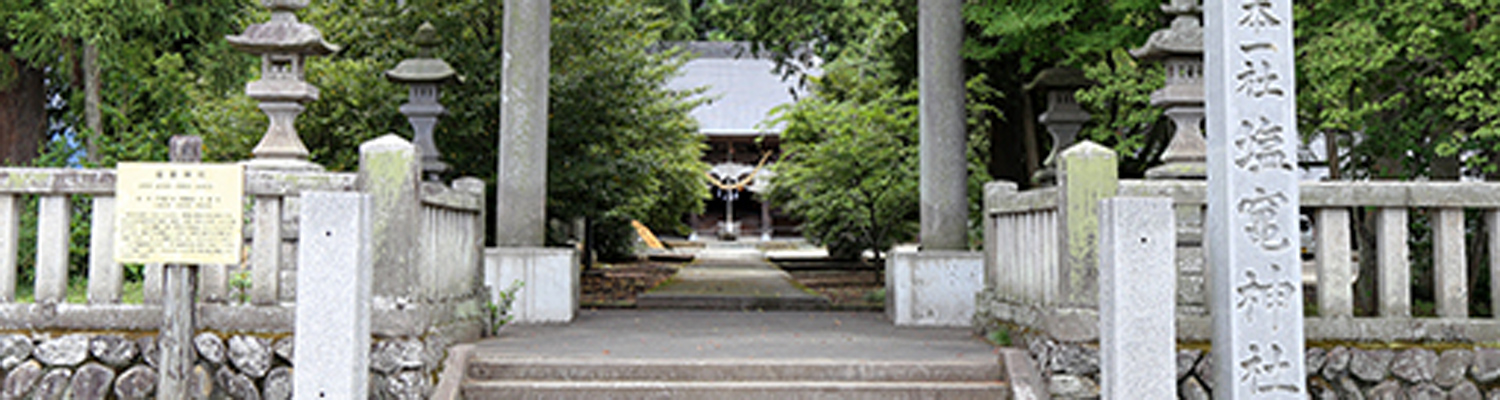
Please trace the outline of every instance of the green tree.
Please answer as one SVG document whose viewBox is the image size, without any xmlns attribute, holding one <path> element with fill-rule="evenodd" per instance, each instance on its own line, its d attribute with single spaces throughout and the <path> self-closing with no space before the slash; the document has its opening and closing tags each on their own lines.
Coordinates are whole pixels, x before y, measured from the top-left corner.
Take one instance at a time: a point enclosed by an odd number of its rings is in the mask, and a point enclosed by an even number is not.
<svg viewBox="0 0 1500 400">
<path fill-rule="evenodd" d="M 600 242 L 613 243 L 601 255 L 614 258 L 631 251 L 628 221 L 634 218 L 658 229 L 682 230 L 681 215 L 701 210 L 704 195 L 701 178 L 707 167 L 698 160 L 702 150 L 689 112 L 697 103 L 688 99 L 691 93 L 668 90 L 664 85 L 684 61 L 680 54 L 649 51 L 670 24 L 660 8 L 623 0 L 554 0 L 553 7 L 550 91 L 548 217 L 562 222 L 584 217 L 596 221 Z M 346 0 L 319 2 L 303 12 L 303 20 L 320 28 L 330 42 L 345 46 L 342 52 L 310 61 L 308 79 L 323 92 L 298 119 L 298 129 L 312 153 L 313 160 L 336 171 L 357 168 L 357 144 L 389 132 L 411 137 L 410 129 L 397 107 L 404 102 L 405 87 L 387 82 L 382 73 L 416 52 L 408 40 L 419 24 L 431 21 L 444 41 L 433 55 L 445 59 L 465 78 L 462 84 L 444 86 L 441 100 L 450 113 L 436 126 L 435 139 L 452 176 L 476 176 L 489 182 L 493 193 L 499 120 L 502 2 L 473 0 L 447 2 L 414 0 L 403 7 Z M 253 101 L 238 93 L 217 99 L 205 96 L 196 111 L 199 120 L 225 133 L 215 145 L 243 160 L 253 143 L 241 138 L 258 138 L 265 125 Z"/>
<path fill-rule="evenodd" d="M 1032 119 L 1045 110 L 1044 93 L 1026 93 L 1022 88 L 1044 69 L 1056 66 L 1077 67 L 1099 85 L 1078 92 L 1078 99 L 1094 116 L 1094 122 L 1087 125 L 1079 137 L 1113 147 L 1121 156 L 1123 176 L 1138 176 L 1156 159 L 1167 138 L 1159 110 L 1148 106 L 1149 92 L 1160 87 L 1163 77 L 1159 67 L 1139 64 L 1124 51 L 1142 45 L 1151 32 L 1166 26 L 1165 16 L 1158 10 L 1163 0 L 1123 0 L 1113 1 L 1079 0 L 1040 1 L 1032 0 L 1003 0 L 966 3 L 964 14 L 970 25 L 965 46 L 965 57 L 990 76 L 990 85 L 1006 95 L 996 106 L 1007 119 L 1008 124 L 996 124 L 991 139 L 1007 141 L 1012 149 L 1027 136 L 1042 136 L 1040 127 L 1027 132 L 1021 119 Z M 1014 151 L 1006 151 L 997 147 L 995 157 L 1001 160 L 1020 156 Z M 1006 168 L 996 166 L 997 174 Z M 1003 174 L 1013 181 L 1014 174 Z"/>
<path fill-rule="evenodd" d="M 6 0 L 0 3 L 0 35 L 8 46 L 0 51 L 0 78 L 12 77 L 28 68 L 46 71 L 49 88 L 44 97 L 61 99 L 49 117 L 56 128 L 44 142 L 68 135 L 94 152 L 86 155 L 89 162 L 111 165 L 118 159 L 165 159 L 165 139 L 174 134 L 203 134 L 191 118 L 189 94 L 198 91 L 219 92 L 238 84 L 245 63 L 225 62 L 231 51 L 222 39 L 251 15 L 248 3 L 238 0 L 213 0 L 173 5 L 155 0 Z M 99 133 L 84 124 L 82 82 L 87 71 L 82 67 L 83 48 L 97 48 L 101 90 Z M 0 87 L 10 84 L 9 79 L 0 79 Z M 80 150 L 56 146 L 52 149 L 75 151 Z M 66 162 L 67 157 L 53 157 Z"/>
<path fill-rule="evenodd" d="M 845 46 L 839 57 L 824 66 L 825 74 L 811 79 L 813 95 L 781 110 L 778 118 L 786 127 L 781 137 L 785 158 L 771 168 L 777 173 L 771 184 L 771 198 L 803 221 L 802 231 L 811 241 L 826 246 L 835 258 L 854 258 L 869 250 L 879 257 L 894 244 L 913 239 L 918 229 L 919 175 L 917 92 L 913 84 L 897 72 L 886 50 L 891 42 L 899 40 L 908 32 L 898 13 L 888 9 L 868 31 L 874 33 L 862 42 Z M 983 76 L 970 80 L 970 132 L 980 132 L 994 110 L 986 105 L 997 94 L 982 86 Z M 982 136 L 970 134 L 970 204 L 978 203 L 979 186 L 990 178 L 984 170 L 987 141 Z"/>
<path fill-rule="evenodd" d="M 221 92 L 244 82 L 237 78 L 248 64 L 235 62 L 222 38 L 251 15 L 248 2 L 236 0 L 209 0 L 180 4 L 148 0 L 0 0 L 0 90 L 11 104 L 46 104 L 42 130 L 19 133 L 27 143 L 5 148 L 14 163 L 54 167 L 76 164 L 109 167 L 119 160 L 166 160 L 166 139 L 173 134 L 205 135 L 191 115 L 192 95 Z M 69 252 L 73 275 L 81 275 L 87 258 L 88 242 L 87 198 L 75 198 L 71 233 L 74 245 Z M 35 215 L 29 211 L 22 216 L 19 265 L 22 281 L 29 284 L 34 273 Z M 86 124 L 84 81 L 93 73 L 99 76 L 99 125 Z M 0 114 L 0 126 L 14 126 L 19 120 L 34 124 L 32 110 L 8 109 Z M 84 68 L 85 48 L 94 48 L 98 70 Z M 127 269 L 129 280 L 139 279 L 139 269 Z M 27 199 L 25 207 L 33 211 L 35 199 Z M 0 134 L 14 139 L 15 131 Z"/>
<path fill-rule="evenodd" d="M 695 121 L 687 113 L 699 103 L 688 99 L 693 93 L 665 89 L 665 85 L 685 60 L 676 52 L 653 53 L 649 49 L 659 41 L 666 22 L 657 11 L 625 0 L 585 0 L 554 5 L 553 50 L 549 152 L 549 216 L 566 220 L 581 217 L 597 221 L 594 225 L 606 232 L 598 241 L 619 243 L 618 238 L 630 235 L 628 220 L 635 219 L 653 227 L 681 233 L 687 228 L 680 222 L 685 214 L 701 212 L 706 194 L 702 179 L 708 166 L 699 160 L 703 150 Z M 601 249 L 601 258 L 617 257 L 630 248 L 617 245 Z"/>
<path fill-rule="evenodd" d="M 1355 177 L 1410 178 L 1422 176 L 1453 179 L 1459 174 L 1456 156 L 1460 151 L 1472 150 L 1470 174 L 1494 174 L 1496 167 L 1490 161 L 1500 148 L 1500 103 L 1496 97 L 1500 43 L 1500 30 L 1493 13 L 1500 3 L 1492 0 L 1435 1 L 1404 0 L 1377 4 L 1351 1 L 1300 3 L 1296 6 L 1298 49 L 1299 126 L 1304 135 L 1323 134 L 1349 149 L 1337 167 Z"/>
</svg>

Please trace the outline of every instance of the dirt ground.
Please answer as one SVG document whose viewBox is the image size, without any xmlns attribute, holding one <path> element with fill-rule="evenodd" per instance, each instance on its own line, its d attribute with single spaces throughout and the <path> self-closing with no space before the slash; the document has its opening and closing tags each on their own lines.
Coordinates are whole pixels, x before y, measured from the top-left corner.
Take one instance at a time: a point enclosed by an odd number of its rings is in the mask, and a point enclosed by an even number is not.
<svg viewBox="0 0 1500 400">
<path fill-rule="evenodd" d="M 839 270 L 822 270 L 790 271 L 793 277 L 798 283 L 827 297 L 834 306 L 883 307 L 883 277 L 877 270 L 857 270 L 841 269 Z"/>
<path fill-rule="evenodd" d="M 669 263 L 645 261 L 624 263 L 596 264 L 592 270 L 583 273 L 580 303 L 585 307 L 634 307 L 636 296 L 665 281 L 684 265 L 680 263 Z"/>
</svg>

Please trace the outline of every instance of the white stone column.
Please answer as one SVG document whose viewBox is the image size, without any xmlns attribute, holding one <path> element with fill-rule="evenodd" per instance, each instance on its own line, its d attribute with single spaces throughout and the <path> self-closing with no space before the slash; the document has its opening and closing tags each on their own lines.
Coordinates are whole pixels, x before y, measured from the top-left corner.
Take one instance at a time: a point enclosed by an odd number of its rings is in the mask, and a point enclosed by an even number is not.
<svg viewBox="0 0 1500 400">
<path fill-rule="evenodd" d="M 551 8 L 549 0 L 506 0 L 504 8 L 502 71 L 501 129 L 499 137 L 499 162 L 497 178 L 496 245 L 503 247 L 532 247 L 544 245 L 545 235 L 545 200 L 547 187 L 548 95 Z"/>
<path fill-rule="evenodd" d="M 1109 399 L 1176 399 L 1175 371 L 1176 339 L 1174 284 L 1176 280 L 1175 253 L 1176 240 L 1172 203 L 1168 198 L 1117 198 L 1101 200 L 1099 213 L 1100 227 L 1099 287 L 1100 295 L 1100 357 L 1102 397 Z"/>
<path fill-rule="evenodd" d="M 924 0 L 919 3 L 918 33 L 920 106 L 920 240 L 924 250 L 966 250 L 968 216 L 965 99 L 961 52 L 963 36 L 962 0 Z"/>
<path fill-rule="evenodd" d="M 296 304 L 294 339 L 294 389 L 296 399 L 365 399 L 368 391 L 373 261 L 372 257 L 373 203 L 369 194 L 346 192 L 305 192 L 303 196 L 299 234 L 301 250 L 298 254 L 298 300 Z"/>
<path fill-rule="evenodd" d="M 15 293 L 17 281 L 17 272 L 20 230 L 21 202 L 18 195 L 10 194 L 0 194 L 0 302 L 11 302 L 15 300 Z"/>
<path fill-rule="evenodd" d="M 1211 272 L 1209 293 L 1213 327 L 1214 399 L 1305 399 L 1303 303 L 1298 235 L 1299 190 L 1296 163 L 1297 126 L 1296 122 L 1292 4 L 1291 0 L 1259 0 L 1243 2 L 1205 1 L 1205 81 L 1208 139 L 1207 235 Z"/>
</svg>

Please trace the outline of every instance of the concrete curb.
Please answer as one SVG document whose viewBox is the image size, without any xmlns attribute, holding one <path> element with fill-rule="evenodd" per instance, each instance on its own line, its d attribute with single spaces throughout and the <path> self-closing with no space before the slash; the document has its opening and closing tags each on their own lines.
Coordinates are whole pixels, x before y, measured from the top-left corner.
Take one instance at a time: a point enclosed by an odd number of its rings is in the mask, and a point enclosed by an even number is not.
<svg viewBox="0 0 1500 400">
<path fill-rule="evenodd" d="M 438 378 L 438 383 L 431 399 L 440 400 L 454 400 L 461 399 L 461 386 L 465 377 L 465 371 L 475 345 L 467 343 L 454 346 L 448 349 L 448 353 L 443 364 L 443 369 Z"/>
<path fill-rule="evenodd" d="M 1009 383 L 1012 400 L 1037 400 L 1050 398 L 1050 395 L 1035 364 L 1026 351 L 1014 348 L 1000 348 L 1000 361 L 1005 381 Z"/>
</svg>

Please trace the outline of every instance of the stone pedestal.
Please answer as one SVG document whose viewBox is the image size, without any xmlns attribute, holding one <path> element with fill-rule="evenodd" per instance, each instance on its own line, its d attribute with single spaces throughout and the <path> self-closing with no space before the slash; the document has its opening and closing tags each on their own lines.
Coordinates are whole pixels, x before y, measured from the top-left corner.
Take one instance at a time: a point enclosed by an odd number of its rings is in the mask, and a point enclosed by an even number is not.
<svg viewBox="0 0 1500 400">
<path fill-rule="evenodd" d="M 515 247 L 487 248 L 485 252 L 484 279 L 489 289 L 492 301 L 499 302 L 498 292 L 511 286 L 512 282 L 519 280 L 523 283 L 510 310 L 517 323 L 564 323 L 572 321 L 578 308 L 580 264 L 577 251 L 565 248 Z"/>
<path fill-rule="evenodd" d="M 897 326 L 971 326 L 975 307 L 975 295 L 984 287 L 984 264 L 982 252 L 893 250 L 886 259 L 886 313 Z"/>
<path fill-rule="evenodd" d="M 1176 105 L 1164 111 L 1165 115 L 1172 119 L 1174 126 L 1174 136 L 1161 157 L 1165 164 L 1149 169 L 1146 173 L 1146 178 L 1159 180 L 1178 179 L 1193 180 L 1204 179 L 1207 173 L 1205 160 L 1206 142 L 1199 126 L 1204 118 L 1204 108 L 1200 106 Z"/>
<path fill-rule="evenodd" d="M 296 171 L 322 171 L 322 167 L 307 160 L 309 152 L 301 140 L 294 126 L 295 120 L 306 108 L 297 102 L 287 101 L 263 100 L 258 107 L 268 116 L 269 124 L 267 131 L 259 143 L 252 151 L 255 157 L 244 164 L 251 169 L 289 170 Z"/>
</svg>

